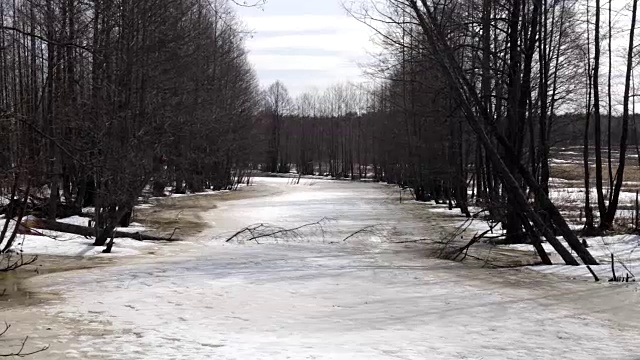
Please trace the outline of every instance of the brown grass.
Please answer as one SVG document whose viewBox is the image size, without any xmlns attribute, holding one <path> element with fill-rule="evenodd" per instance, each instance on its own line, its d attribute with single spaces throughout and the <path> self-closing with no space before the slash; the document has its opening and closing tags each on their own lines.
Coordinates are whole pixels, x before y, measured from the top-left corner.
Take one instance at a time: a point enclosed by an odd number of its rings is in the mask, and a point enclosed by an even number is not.
<svg viewBox="0 0 640 360">
<path fill-rule="evenodd" d="M 550 168 L 551 177 L 555 178 L 559 178 L 571 181 L 579 182 L 581 185 L 584 180 L 584 168 L 582 164 L 579 164 L 552 164 Z M 640 168 L 634 164 L 634 166 L 626 166 L 624 178 L 625 182 L 640 182 Z M 603 164 L 603 180 L 606 184 L 609 180 L 607 165 Z M 593 183 L 595 183 L 595 166 L 590 166 L 590 178 Z M 617 164 L 613 164 L 616 165 L 613 169 L 614 175 L 617 168 Z"/>
</svg>

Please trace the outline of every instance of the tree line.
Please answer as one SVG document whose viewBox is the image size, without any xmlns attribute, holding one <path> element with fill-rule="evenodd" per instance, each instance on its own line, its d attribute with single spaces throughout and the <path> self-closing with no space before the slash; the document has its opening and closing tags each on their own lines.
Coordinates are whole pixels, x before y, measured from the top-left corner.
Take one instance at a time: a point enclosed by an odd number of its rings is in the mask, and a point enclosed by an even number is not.
<svg viewBox="0 0 640 360">
<path fill-rule="evenodd" d="M 233 4 L 223 0 L 0 0 L 0 154 L 0 192 L 4 201 L 2 209 L 7 215 L 0 237 L 0 250 L 7 251 L 16 235 L 7 232 L 9 220 L 34 212 L 50 219 L 80 213 L 83 207 L 94 207 L 95 245 L 104 245 L 117 225 L 128 225 L 134 204 L 145 190 L 162 197 L 168 185 L 176 192 L 228 189 L 242 182 L 254 152 L 251 141 L 259 103 L 259 86 L 243 45 L 247 33 L 234 13 Z"/>
</svg>

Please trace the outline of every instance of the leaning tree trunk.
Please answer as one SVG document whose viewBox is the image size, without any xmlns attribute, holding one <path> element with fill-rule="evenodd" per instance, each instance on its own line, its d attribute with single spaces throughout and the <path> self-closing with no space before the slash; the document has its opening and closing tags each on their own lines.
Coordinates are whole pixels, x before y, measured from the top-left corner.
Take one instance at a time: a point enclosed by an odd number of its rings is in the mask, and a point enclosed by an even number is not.
<svg viewBox="0 0 640 360">
<path fill-rule="evenodd" d="M 95 236 L 95 229 L 92 227 L 88 227 L 70 224 L 49 220 L 44 219 L 33 222 L 32 227 L 38 229 L 42 229 L 67 233 L 74 234 L 87 237 L 91 237 Z M 111 234 L 107 234 L 107 238 L 113 237 L 116 238 L 129 238 L 141 241 L 180 241 L 179 238 L 161 236 L 146 234 L 138 232 L 133 233 L 114 230 Z"/>
<path fill-rule="evenodd" d="M 574 265 L 579 264 L 558 240 L 528 202 L 520 186 L 488 137 L 484 127 L 479 122 L 474 109 L 479 109 L 481 117 L 489 123 L 491 132 L 506 150 L 509 166 L 517 171 L 535 194 L 540 207 L 550 215 L 554 223 L 573 250 L 578 254 L 585 264 L 598 264 L 573 232 L 555 206 L 549 199 L 547 195 L 524 166 L 509 155 L 511 151 L 509 143 L 499 132 L 495 123 L 491 122 L 487 109 L 483 105 L 472 83 L 465 76 L 462 70 L 452 54 L 451 50 L 443 36 L 434 26 L 436 22 L 427 0 L 420 0 L 427 14 L 423 14 L 416 0 L 409 0 L 411 6 L 423 31 L 444 74 L 454 90 L 469 124 L 478 136 L 489 155 L 502 181 L 507 192 L 514 195 L 515 204 L 523 211 L 545 238 L 554 248 L 567 264 Z"/>
</svg>

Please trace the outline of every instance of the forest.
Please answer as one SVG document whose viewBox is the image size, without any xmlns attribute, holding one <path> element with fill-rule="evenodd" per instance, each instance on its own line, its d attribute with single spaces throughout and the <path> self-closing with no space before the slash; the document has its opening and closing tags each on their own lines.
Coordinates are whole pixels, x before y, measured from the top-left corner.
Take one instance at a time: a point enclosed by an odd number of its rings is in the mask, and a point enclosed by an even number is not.
<svg viewBox="0 0 640 360">
<path fill-rule="evenodd" d="M 92 227 L 96 246 L 106 246 L 117 226 L 126 226 L 140 196 L 231 189 L 247 181 L 255 171 L 381 181 L 410 189 L 416 200 L 444 202 L 471 218 L 470 206 L 480 206 L 505 228 L 508 241 L 533 243 L 543 262 L 550 262 L 541 242 L 548 242 L 567 264 L 578 264 L 573 252 L 586 264 L 596 264 L 550 196 L 553 152 L 564 145 L 582 152 L 582 185 L 585 192 L 583 234 L 596 234 L 614 230 L 619 200 L 632 152 L 639 156 L 635 113 L 635 36 L 637 0 L 612 11 L 612 2 L 565 0 L 478 0 L 450 1 L 412 0 L 358 1 L 344 4 L 351 15 L 377 32 L 378 54 L 368 68 L 370 83 L 345 83 L 291 97 L 282 81 L 261 90 L 243 44 L 248 32 L 234 13 L 233 4 L 222 0 L 129 0 L 109 1 L 47 0 L 0 2 L 0 43 L 1 189 L 6 217 L 1 236 L 3 252 L 10 249 L 19 227 L 8 233 L 10 221 L 34 214 L 55 226 L 55 218 L 77 214 L 87 207 L 94 208 Z M 570 249 L 556 239 L 559 234 Z"/>
<path fill-rule="evenodd" d="M 52 0 L 17 1 L 1 0 L 0 8 L 0 190 L 7 216 L 0 237 L 0 250 L 7 252 L 14 241 L 18 227 L 7 233 L 10 219 L 32 214 L 51 220 L 80 213 L 83 207 L 94 207 L 95 246 L 104 246 L 117 225 L 128 225 L 134 205 L 145 189 L 160 197 L 171 182 L 174 193 L 199 192 L 205 189 L 229 189 L 241 182 L 253 155 L 251 144 L 258 105 L 259 87 L 255 73 L 248 61 L 243 43 L 246 32 L 234 13 L 233 4 L 225 1 L 186 0 L 141 0 L 106 1 Z"/>
</svg>

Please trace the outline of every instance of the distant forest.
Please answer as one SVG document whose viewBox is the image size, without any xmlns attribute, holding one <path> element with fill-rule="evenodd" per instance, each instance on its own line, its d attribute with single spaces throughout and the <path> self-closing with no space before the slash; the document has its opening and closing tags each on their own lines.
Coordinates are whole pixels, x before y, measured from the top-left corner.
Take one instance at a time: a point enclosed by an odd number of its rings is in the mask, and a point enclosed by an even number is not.
<svg viewBox="0 0 640 360">
<path fill-rule="evenodd" d="M 557 117 L 557 122 L 551 126 L 553 130 L 550 134 L 550 144 L 553 146 L 560 146 L 564 147 L 569 146 L 583 146 L 586 120 L 586 114 L 564 114 Z M 619 146 L 622 133 L 623 118 L 620 116 L 611 116 L 611 141 L 614 146 Z M 638 143 L 638 136 L 640 133 L 640 114 L 630 114 L 630 130 L 629 143 L 634 145 Z M 590 121 L 589 128 L 589 137 L 593 138 L 595 135 L 595 124 Z M 635 150 L 631 153 L 635 154 Z M 602 115 L 606 118 L 608 116 Z"/>
</svg>

